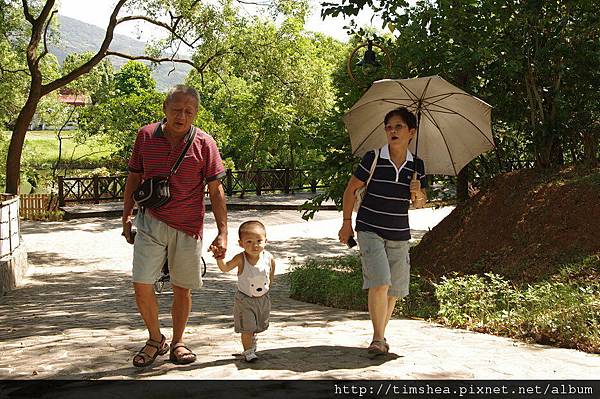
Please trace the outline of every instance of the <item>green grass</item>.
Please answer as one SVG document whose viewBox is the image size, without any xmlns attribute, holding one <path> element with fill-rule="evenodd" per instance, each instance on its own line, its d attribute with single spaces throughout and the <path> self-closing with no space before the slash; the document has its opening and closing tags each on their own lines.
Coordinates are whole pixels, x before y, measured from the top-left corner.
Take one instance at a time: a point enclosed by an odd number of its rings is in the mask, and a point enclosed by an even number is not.
<svg viewBox="0 0 600 399">
<path fill-rule="evenodd" d="M 44 193 L 50 191 L 51 181 L 51 172 L 57 161 L 59 142 L 55 131 L 29 131 L 26 136 L 21 159 L 21 174 L 22 190 L 29 190 L 28 185 L 33 186 L 36 193 Z M 62 173 L 66 167 L 68 176 L 81 174 L 81 171 L 106 167 L 113 169 L 116 165 L 121 165 L 118 161 L 110 157 L 115 147 L 97 138 L 89 138 L 83 143 L 79 143 L 75 138 L 77 131 L 64 131 L 63 136 L 63 141 L 61 162 L 58 170 Z M 0 154 L 5 160 L 11 133 L 6 131 L 0 131 Z M 4 169 L 0 173 L 0 187 L 5 183 Z"/>
<path fill-rule="evenodd" d="M 600 354 L 600 257 L 596 255 L 583 256 L 562 265 L 559 272 L 545 280 L 532 285 L 518 286 L 498 275 L 487 273 L 482 275 L 448 276 L 437 283 L 429 282 L 417 275 L 411 275 L 410 295 L 396 305 L 395 314 L 430 319 L 450 326 L 517 338 L 540 343 L 576 349 Z M 362 290 L 362 278 L 360 260 L 355 255 L 334 258 L 312 259 L 301 265 L 296 265 L 289 274 L 290 296 L 298 300 L 346 309 L 367 310 L 366 292 Z"/>
<path fill-rule="evenodd" d="M 354 256 L 344 256 L 332 258 L 310 259 L 302 265 L 295 265 L 293 271 L 289 273 L 290 291 L 290 297 L 312 303 L 317 303 L 327 306 L 365 311 L 367 304 L 366 292 L 362 290 L 362 274 L 358 258 Z"/>
<path fill-rule="evenodd" d="M 113 146 L 95 138 L 89 138 L 83 143 L 77 143 L 74 137 L 77 131 L 63 131 L 62 163 L 70 163 L 74 167 L 97 167 L 104 166 L 106 162 L 103 159 L 108 157 L 114 149 Z M 23 151 L 23 157 L 29 167 L 42 169 L 46 169 L 52 167 L 58 158 L 59 141 L 55 131 L 29 131 L 26 136 Z M 4 140 L 10 140 L 10 132 L 2 132 Z"/>
</svg>

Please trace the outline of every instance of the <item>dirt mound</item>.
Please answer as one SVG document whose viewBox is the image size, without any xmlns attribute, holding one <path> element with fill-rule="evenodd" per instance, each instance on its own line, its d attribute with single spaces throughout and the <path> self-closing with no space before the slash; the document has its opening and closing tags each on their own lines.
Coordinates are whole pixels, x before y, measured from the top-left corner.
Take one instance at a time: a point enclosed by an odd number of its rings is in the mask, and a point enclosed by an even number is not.
<svg viewBox="0 0 600 399">
<path fill-rule="evenodd" d="M 516 282 L 536 282 L 556 273 L 561 263 L 591 255 L 600 255 L 600 168 L 566 167 L 559 170 L 547 171 L 529 169 L 512 172 L 497 177 L 487 190 L 481 192 L 457 208 L 433 229 L 427 233 L 411 255 L 411 265 L 424 277 L 438 281 L 440 277 L 455 272 L 462 274 L 480 274 L 488 272 L 499 274 Z"/>
</svg>

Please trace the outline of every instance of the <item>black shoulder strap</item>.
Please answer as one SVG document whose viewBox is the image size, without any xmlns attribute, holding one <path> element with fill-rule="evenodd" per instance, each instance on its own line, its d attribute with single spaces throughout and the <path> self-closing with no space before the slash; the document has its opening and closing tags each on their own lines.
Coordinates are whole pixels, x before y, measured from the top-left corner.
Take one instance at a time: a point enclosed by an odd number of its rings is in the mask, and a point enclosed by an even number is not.
<svg viewBox="0 0 600 399">
<path fill-rule="evenodd" d="M 192 125 L 190 129 L 191 130 L 191 134 L 185 146 L 176 162 L 171 169 L 170 174 L 171 175 L 175 174 L 182 161 L 186 154 L 189 148 L 193 142 L 196 134 L 196 128 Z"/>
</svg>

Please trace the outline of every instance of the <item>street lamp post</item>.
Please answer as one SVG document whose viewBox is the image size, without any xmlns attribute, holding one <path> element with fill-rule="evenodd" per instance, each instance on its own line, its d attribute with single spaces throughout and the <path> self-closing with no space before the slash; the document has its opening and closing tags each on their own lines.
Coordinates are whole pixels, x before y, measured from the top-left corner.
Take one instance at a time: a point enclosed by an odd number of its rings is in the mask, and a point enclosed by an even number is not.
<svg viewBox="0 0 600 399">
<path fill-rule="evenodd" d="M 362 82 L 356 77 L 355 68 L 358 67 L 362 69 L 366 68 L 369 69 L 378 69 L 383 65 L 379 60 L 374 48 L 378 49 L 383 60 L 386 71 L 384 77 L 386 79 L 391 77 L 391 58 L 387 49 L 383 46 L 374 42 L 370 37 L 367 41 L 360 44 L 352 51 L 347 61 L 347 73 L 356 85 L 361 88 L 368 88 L 372 82 L 368 82 L 365 86 L 365 82 Z M 365 47 L 366 49 L 364 53 L 362 59 L 355 63 L 353 61 L 358 52 Z"/>
</svg>

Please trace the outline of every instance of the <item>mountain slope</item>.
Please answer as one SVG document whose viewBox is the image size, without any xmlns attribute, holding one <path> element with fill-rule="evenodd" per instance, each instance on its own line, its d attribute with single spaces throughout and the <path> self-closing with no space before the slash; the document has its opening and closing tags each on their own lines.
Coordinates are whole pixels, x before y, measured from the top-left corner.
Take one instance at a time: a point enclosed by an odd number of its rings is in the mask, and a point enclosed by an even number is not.
<svg viewBox="0 0 600 399">
<path fill-rule="evenodd" d="M 96 26 L 72 18 L 58 15 L 60 38 L 58 45 L 50 45 L 50 52 L 56 56 L 61 64 L 68 54 L 77 53 L 88 51 L 95 53 L 98 49 L 104 38 L 105 30 Z M 157 83 L 157 90 L 164 91 L 176 84 L 184 83 L 185 79 L 191 68 L 190 66 L 182 64 L 163 63 L 159 65 L 153 70 L 152 75 Z M 111 50 L 132 55 L 143 55 L 146 43 L 121 34 L 115 34 L 110 47 Z M 119 57 L 109 57 L 116 70 L 120 67 L 129 60 Z M 175 67 L 174 71 L 170 73 L 169 72 Z M 150 62 L 144 62 L 149 66 Z"/>
</svg>

